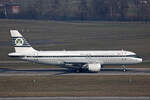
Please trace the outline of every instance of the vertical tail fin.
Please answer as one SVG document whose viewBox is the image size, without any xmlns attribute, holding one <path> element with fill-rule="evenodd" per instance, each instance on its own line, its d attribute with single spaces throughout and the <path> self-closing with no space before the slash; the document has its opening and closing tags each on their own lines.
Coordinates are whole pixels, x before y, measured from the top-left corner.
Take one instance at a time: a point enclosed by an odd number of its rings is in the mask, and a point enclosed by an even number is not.
<svg viewBox="0 0 150 100">
<path fill-rule="evenodd" d="M 19 30 L 10 30 L 11 35 L 13 44 L 16 52 L 30 52 L 37 51 L 31 47 L 31 46 L 24 38 L 18 31 Z"/>
</svg>

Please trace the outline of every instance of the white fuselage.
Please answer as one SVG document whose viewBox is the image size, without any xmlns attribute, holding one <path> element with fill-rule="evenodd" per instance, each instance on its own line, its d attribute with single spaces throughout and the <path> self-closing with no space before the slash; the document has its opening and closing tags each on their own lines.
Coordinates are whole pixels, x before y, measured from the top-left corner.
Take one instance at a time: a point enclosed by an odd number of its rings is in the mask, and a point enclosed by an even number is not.
<svg viewBox="0 0 150 100">
<path fill-rule="evenodd" d="M 9 56 L 14 57 L 18 57 L 24 60 L 32 61 L 34 62 L 46 64 L 55 65 L 75 64 L 81 64 L 96 63 L 100 63 L 101 65 L 114 64 L 124 65 L 127 64 L 134 64 L 142 62 L 142 58 L 137 57 L 135 53 L 127 51 L 119 50 L 115 50 L 113 51 L 42 51 L 30 52 L 25 53 L 27 52 L 10 53 Z"/>
<path fill-rule="evenodd" d="M 100 51 L 40 51 L 36 50 L 33 48 L 31 46 L 21 34 L 18 30 L 10 30 L 11 35 L 13 44 L 15 49 L 15 52 L 13 53 L 9 53 L 10 58 L 11 57 L 15 57 L 20 59 L 25 60 L 31 61 L 44 64 L 57 65 L 62 65 L 64 66 L 70 64 L 75 66 L 76 65 L 80 67 L 80 70 L 82 70 L 82 68 L 86 67 L 89 71 L 96 72 L 100 71 L 102 65 L 111 64 L 116 64 L 123 65 L 130 64 L 134 64 L 142 62 L 142 59 L 136 56 L 136 54 L 132 52 L 122 50 Z"/>
</svg>

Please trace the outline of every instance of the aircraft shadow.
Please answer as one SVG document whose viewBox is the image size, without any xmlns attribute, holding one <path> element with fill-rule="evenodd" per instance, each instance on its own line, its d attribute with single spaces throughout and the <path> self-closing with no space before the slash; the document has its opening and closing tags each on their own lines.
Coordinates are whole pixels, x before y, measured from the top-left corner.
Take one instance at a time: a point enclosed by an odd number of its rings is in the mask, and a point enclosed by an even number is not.
<svg viewBox="0 0 150 100">
<path fill-rule="evenodd" d="M 107 72 L 112 71 L 123 71 L 125 69 L 121 68 L 103 68 L 100 70 L 106 72 L 109 71 Z M 126 69 L 126 71 L 129 71 L 129 69 Z"/>
<path fill-rule="evenodd" d="M 4 68 L 0 68 L 0 72 L 14 72 L 12 71 L 19 72 L 53 72 L 51 71 L 56 72 L 62 72 L 68 70 L 66 69 L 45 69 L 47 68 L 43 69 L 18 69 Z"/>
<path fill-rule="evenodd" d="M 15 71 L 22 72 L 20 71 L 29 72 L 52 72 L 50 71 L 56 72 L 60 72 L 64 71 L 71 72 L 75 72 L 75 69 L 66 69 L 68 68 L 64 69 L 59 68 L 61 69 L 57 68 L 58 69 L 49 69 L 45 68 L 44 70 L 44 68 L 40 69 L 18 69 L 4 68 L 0 68 L 0 72 L 5 72 L 9 71 L 7 72 L 11 71 Z M 102 68 L 101 71 L 123 71 L 123 69 L 121 68 Z M 134 71 L 131 69 L 125 69 L 128 71 Z M 83 72 L 87 72 L 87 70 L 83 70 Z"/>
<path fill-rule="evenodd" d="M 0 73 L 4 73 L 7 72 L 5 73 L 10 72 L 31 72 L 40 73 L 40 72 L 44 73 L 48 73 L 48 72 L 53 74 L 51 75 L 58 75 L 67 74 L 71 73 L 69 74 L 74 73 L 92 73 L 94 72 L 90 72 L 86 70 L 84 70 L 81 72 L 76 72 L 76 70 L 75 69 L 71 69 L 63 68 L 64 69 L 60 68 L 61 69 L 57 68 L 57 69 L 44 68 L 40 69 L 42 68 L 38 69 L 39 68 L 35 69 L 20 69 L 6 68 L 0 68 Z M 115 72 L 113 73 L 118 72 L 123 72 L 123 68 L 102 68 L 100 73 Z M 126 71 L 131 72 L 141 72 L 133 69 L 132 69 L 126 69 Z"/>
</svg>

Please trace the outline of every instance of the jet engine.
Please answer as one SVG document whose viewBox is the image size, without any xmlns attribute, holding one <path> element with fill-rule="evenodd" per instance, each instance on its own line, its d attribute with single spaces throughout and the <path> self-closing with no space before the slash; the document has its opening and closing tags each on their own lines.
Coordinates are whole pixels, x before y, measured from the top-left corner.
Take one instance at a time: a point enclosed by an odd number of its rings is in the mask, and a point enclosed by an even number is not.
<svg viewBox="0 0 150 100">
<path fill-rule="evenodd" d="M 89 71 L 94 72 L 99 72 L 101 68 L 101 64 L 97 63 L 93 64 L 92 62 L 92 64 L 88 64 L 87 67 Z"/>
</svg>

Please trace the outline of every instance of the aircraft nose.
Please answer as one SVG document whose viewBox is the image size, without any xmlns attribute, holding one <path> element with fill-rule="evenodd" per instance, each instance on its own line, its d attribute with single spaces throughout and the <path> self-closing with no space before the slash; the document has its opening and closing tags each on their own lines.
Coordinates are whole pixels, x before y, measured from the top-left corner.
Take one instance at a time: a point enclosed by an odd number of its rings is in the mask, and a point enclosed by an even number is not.
<svg viewBox="0 0 150 100">
<path fill-rule="evenodd" d="M 144 60 L 141 58 L 139 58 L 137 59 L 138 63 L 140 63 Z"/>
</svg>

